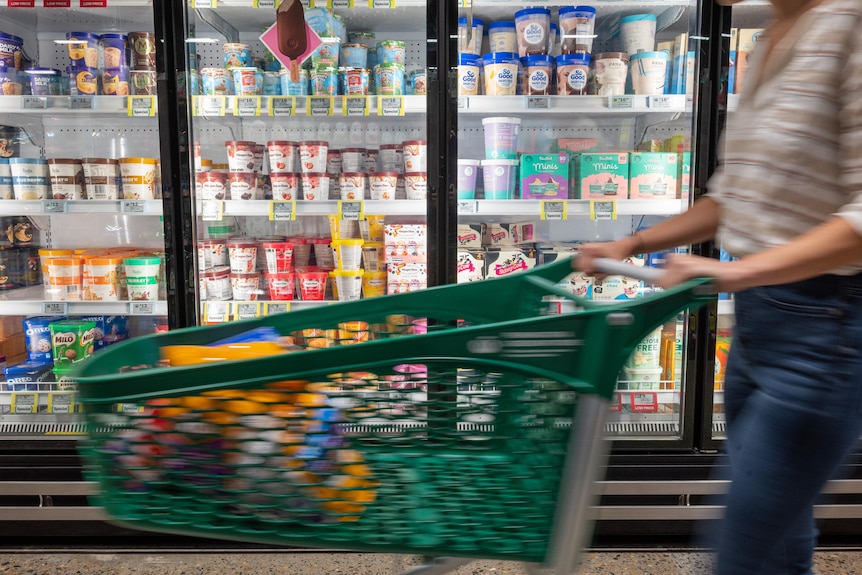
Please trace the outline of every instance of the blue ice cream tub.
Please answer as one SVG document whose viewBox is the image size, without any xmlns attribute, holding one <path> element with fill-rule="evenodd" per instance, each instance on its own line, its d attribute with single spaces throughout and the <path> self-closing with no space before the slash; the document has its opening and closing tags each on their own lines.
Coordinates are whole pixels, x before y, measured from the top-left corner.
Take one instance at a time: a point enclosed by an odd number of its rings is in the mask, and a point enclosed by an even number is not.
<svg viewBox="0 0 862 575">
<path fill-rule="evenodd" d="M 377 49 L 378 64 L 384 64 L 393 63 L 405 65 L 406 57 L 406 45 L 404 41 L 390 40 L 378 42 Z"/>
<path fill-rule="evenodd" d="M 297 83 L 291 80 L 290 68 L 283 68 L 279 74 L 281 89 L 281 95 L 288 96 L 300 96 L 309 95 L 309 77 L 308 72 L 304 69 L 300 69 Z"/>
<path fill-rule="evenodd" d="M 366 44 L 353 43 L 342 45 L 340 51 L 340 67 L 366 69 L 368 61 L 368 48 Z"/>
<path fill-rule="evenodd" d="M 63 79 L 61 71 L 56 69 L 40 67 L 33 67 L 26 70 L 30 85 L 32 95 L 37 96 L 58 96 L 63 94 L 63 90 L 62 85 Z"/>
<path fill-rule="evenodd" d="M 262 91 L 263 95 L 272 96 L 277 96 L 282 94 L 281 89 L 281 81 L 279 72 L 275 71 L 265 71 L 263 74 L 263 84 Z"/>
<path fill-rule="evenodd" d="M 23 92 L 23 86 L 20 72 L 13 68 L 0 66 L 0 95 L 21 95 Z"/>
<path fill-rule="evenodd" d="M 323 65 L 314 67 L 310 73 L 310 87 L 311 95 L 316 96 L 333 96 L 338 95 L 338 73 L 337 68 L 327 65 Z"/>
<path fill-rule="evenodd" d="M 8 68 L 19 69 L 22 67 L 23 57 L 22 51 L 24 42 L 22 38 L 17 36 L 0 32 L 0 66 Z"/>
<path fill-rule="evenodd" d="M 118 34 L 112 33 L 100 35 L 98 43 L 101 55 L 102 68 L 113 69 L 117 69 L 129 66 L 130 58 L 130 53 L 128 47 L 128 36 L 125 34 Z"/>
<path fill-rule="evenodd" d="M 83 67 L 72 67 L 68 69 L 69 75 L 70 95 L 80 96 L 84 95 L 93 96 L 99 94 L 99 80 L 100 72 L 99 68 Z"/>
</svg>

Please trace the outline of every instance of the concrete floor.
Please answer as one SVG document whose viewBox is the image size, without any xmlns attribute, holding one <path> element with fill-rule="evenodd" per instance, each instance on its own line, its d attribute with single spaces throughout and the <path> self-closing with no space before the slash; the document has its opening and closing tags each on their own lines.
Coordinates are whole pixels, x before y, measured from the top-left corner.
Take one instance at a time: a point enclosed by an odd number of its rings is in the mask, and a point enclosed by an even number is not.
<svg viewBox="0 0 862 575">
<path fill-rule="evenodd" d="M 417 558 L 410 556 L 309 552 L 217 552 L 201 553 L 148 551 L 99 553 L 63 553 L 30 550 L 23 552 L 0 552 L 0 574 L 5 575 L 395 575 L 417 564 Z M 624 552 L 620 551 L 604 551 L 588 554 L 578 573 L 584 575 L 698 575 L 710 573 L 711 554 L 679 551 Z M 815 574 L 820 575 L 854 575 L 862 573 L 862 552 L 826 550 L 817 553 Z M 516 563 L 477 561 L 457 569 L 454 575 L 521 575 L 527 572 Z"/>
</svg>

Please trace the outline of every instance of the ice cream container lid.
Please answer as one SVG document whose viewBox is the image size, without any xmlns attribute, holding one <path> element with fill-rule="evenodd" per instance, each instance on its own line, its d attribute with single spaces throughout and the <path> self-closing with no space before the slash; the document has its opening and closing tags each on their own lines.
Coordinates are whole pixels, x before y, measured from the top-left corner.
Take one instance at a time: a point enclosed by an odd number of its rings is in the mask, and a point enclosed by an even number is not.
<svg viewBox="0 0 862 575">
<path fill-rule="evenodd" d="M 480 160 L 466 159 L 458 159 L 458 161 L 457 161 L 459 165 L 478 166 L 480 164 Z"/>
<path fill-rule="evenodd" d="M 228 278 L 230 275 L 230 266 L 219 266 L 217 267 L 202 271 L 200 274 L 203 277 L 209 279 L 224 278 Z"/>
<path fill-rule="evenodd" d="M 328 148 L 329 143 L 327 142 L 329 141 L 303 141 L 298 145 L 303 146 L 324 146 Z"/>
<path fill-rule="evenodd" d="M 150 257 L 143 257 L 125 258 L 123 261 L 125 265 L 135 266 L 154 265 L 161 265 L 161 258 L 153 256 Z"/>
<path fill-rule="evenodd" d="M 406 145 L 427 145 L 427 141 L 425 140 L 406 140 L 401 144 Z"/>
<path fill-rule="evenodd" d="M 341 151 L 343 155 L 343 153 L 365 153 L 366 149 L 364 148 L 343 148 Z"/>
<path fill-rule="evenodd" d="M 484 65 L 499 64 L 517 64 L 519 59 L 518 54 L 510 52 L 491 52 L 482 56 L 482 61 Z"/>
<path fill-rule="evenodd" d="M 656 51 L 652 52 L 639 52 L 630 56 L 630 61 L 633 61 L 641 59 L 650 58 L 668 59 L 668 53 L 663 51 Z"/>
<path fill-rule="evenodd" d="M 573 13 L 590 13 L 594 15 L 597 13 L 596 8 L 589 6 L 568 6 L 559 8 L 559 16 L 562 17 L 566 14 Z"/>
<path fill-rule="evenodd" d="M 98 40 L 99 36 L 95 34 L 91 33 L 83 32 L 70 32 L 66 34 L 67 39 L 72 40 Z"/>
<path fill-rule="evenodd" d="M 516 124 L 520 125 L 521 119 L 517 117 L 487 117 L 482 120 L 483 125 L 492 124 L 503 123 L 507 123 Z"/>
<path fill-rule="evenodd" d="M 127 39 L 128 37 L 126 34 L 110 33 L 106 34 L 103 34 L 99 36 L 100 41 L 101 40 L 110 39 Z"/>
<path fill-rule="evenodd" d="M 473 22 L 473 27 L 477 27 L 481 26 L 484 27 L 484 22 L 482 19 L 474 17 L 472 20 Z M 466 27 L 468 23 L 468 17 L 460 17 L 458 20 L 459 27 L 463 26 Z"/>
<path fill-rule="evenodd" d="M 489 23 L 488 30 L 491 31 L 513 31 L 516 27 L 514 21 L 500 21 L 496 22 Z"/>
<path fill-rule="evenodd" d="M 227 240 L 227 245 L 232 247 L 247 248 L 257 248 L 257 242 L 248 238 L 231 238 Z"/>
<path fill-rule="evenodd" d="M 122 158 L 117 161 L 121 164 L 141 164 L 156 165 L 156 159 L 152 158 Z"/>
<path fill-rule="evenodd" d="M 370 179 L 371 178 L 380 177 L 397 177 L 400 175 L 396 172 L 384 171 L 380 171 L 369 174 Z"/>
<path fill-rule="evenodd" d="M 124 259 L 121 257 L 103 257 L 95 256 L 88 259 L 88 265 L 118 265 L 124 262 Z"/>
<path fill-rule="evenodd" d="M 459 53 L 459 65 L 474 65 L 478 66 L 481 65 L 481 60 L 479 55 L 470 54 L 464 53 Z"/>
<path fill-rule="evenodd" d="M 620 19 L 620 24 L 624 24 L 632 22 L 648 20 L 651 21 L 656 21 L 657 17 L 653 14 L 637 14 L 624 17 Z"/>
<path fill-rule="evenodd" d="M 551 12 L 545 8 L 535 7 L 537 8 L 529 8 L 520 10 L 516 12 L 514 16 L 516 21 L 520 18 L 533 15 L 546 15 L 550 16 Z"/>
<path fill-rule="evenodd" d="M 51 158 L 47 160 L 48 164 L 81 164 L 81 160 L 77 159 L 67 158 Z"/>
<path fill-rule="evenodd" d="M 519 160 L 492 159 L 494 160 L 482 160 L 481 163 L 482 166 L 514 166 L 519 164 Z"/>
<path fill-rule="evenodd" d="M 331 175 L 327 172 L 306 172 L 301 174 L 303 178 L 309 177 L 326 178 L 328 179 Z"/>
<path fill-rule="evenodd" d="M 39 158 L 8 158 L 10 164 L 36 164 L 47 165 L 47 160 Z"/>
<path fill-rule="evenodd" d="M 572 65 L 589 65 L 591 59 L 589 54 L 565 54 L 556 57 L 556 62 L 557 66 Z"/>
<path fill-rule="evenodd" d="M 82 158 L 81 161 L 82 164 L 96 164 L 117 165 L 119 160 L 108 158 Z"/>
<path fill-rule="evenodd" d="M 624 52 L 608 52 L 596 54 L 593 58 L 594 60 L 611 59 L 619 59 L 623 60 L 627 62 L 629 59 L 629 55 Z"/>
<path fill-rule="evenodd" d="M 546 55 L 530 55 L 530 56 L 521 57 L 520 61 L 523 66 L 553 66 L 554 62 L 553 57 Z"/>
<path fill-rule="evenodd" d="M 243 141 L 236 140 L 232 141 L 226 141 L 225 144 L 227 146 L 231 145 L 233 146 L 240 145 L 252 147 L 256 146 L 258 144 L 254 141 Z"/>
</svg>

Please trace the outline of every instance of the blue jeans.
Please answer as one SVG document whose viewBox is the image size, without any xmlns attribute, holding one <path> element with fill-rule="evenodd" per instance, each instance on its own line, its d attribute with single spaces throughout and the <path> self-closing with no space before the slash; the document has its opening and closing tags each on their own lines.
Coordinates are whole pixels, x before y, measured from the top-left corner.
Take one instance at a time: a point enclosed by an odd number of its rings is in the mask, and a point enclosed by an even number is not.
<svg viewBox="0 0 862 575">
<path fill-rule="evenodd" d="M 791 284 L 755 288 L 736 295 L 736 324 L 726 376 L 725 405 L 727 420 L 727 447 L 731 478 L 725 517 L 719 528 L 718 575 L 804 575 L 812 573 L 812 558 L 818 534 L 813 517 L 813 505 L 819 493 L 855 445 L 862 432 L 862 274 L 846 278 L 829 275 Z"/>
</svg>

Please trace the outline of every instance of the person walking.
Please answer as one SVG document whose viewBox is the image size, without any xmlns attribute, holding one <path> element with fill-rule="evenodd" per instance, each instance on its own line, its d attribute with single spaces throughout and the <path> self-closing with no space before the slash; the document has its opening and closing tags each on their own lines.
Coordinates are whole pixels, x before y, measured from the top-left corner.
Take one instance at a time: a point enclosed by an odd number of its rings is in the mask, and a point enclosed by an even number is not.
<svg viewBox="0 0 862 575">
<path fill-rule="evenodd" d="M 598 276 L 594 261 L 599 257 L 622 259 L 631 255 L 713 240 L 738 260 L 728 262 L 678 254 L 669 254 L 660 286 L 667 288 L 694 277 L 714 277 L 720 290 L 735 292 L 735 329 L 725 380 L 726 444 L 731 480 L 724 517 L 718 529 L 716 566 L 719 575 L 810 575 L 818 533 L 812 513 L 816 497 L 862 436 L 862 31 L 862 0 L 771 0 L 774 17 L 754 49 L 737 111 L 729 116 L 719 167 L 706 192 L 687 212 L 617 241 L 584 245 L 575 265 L 584 272 Z"/>
</svg>

